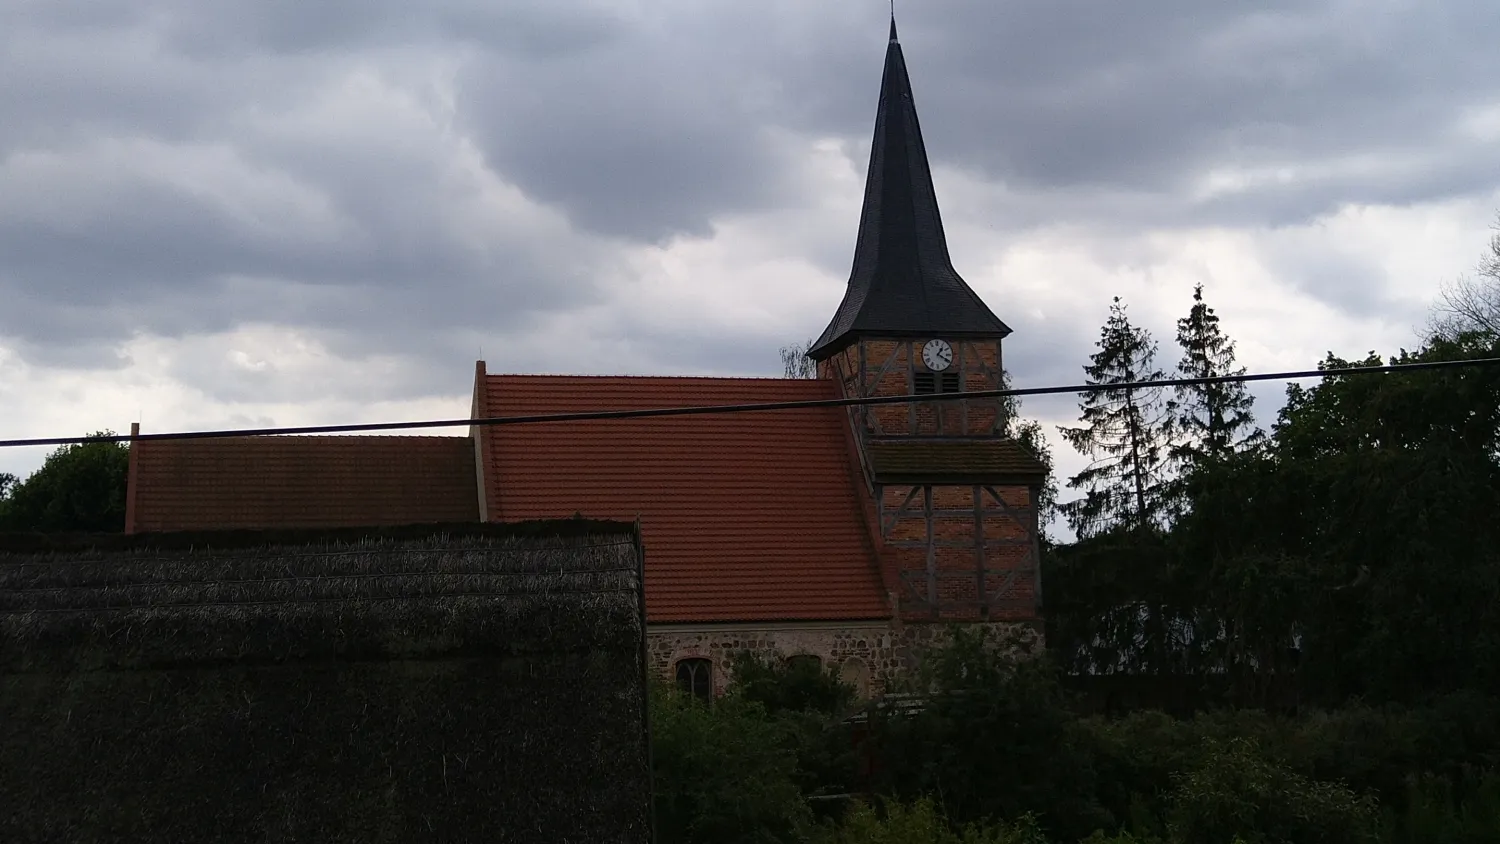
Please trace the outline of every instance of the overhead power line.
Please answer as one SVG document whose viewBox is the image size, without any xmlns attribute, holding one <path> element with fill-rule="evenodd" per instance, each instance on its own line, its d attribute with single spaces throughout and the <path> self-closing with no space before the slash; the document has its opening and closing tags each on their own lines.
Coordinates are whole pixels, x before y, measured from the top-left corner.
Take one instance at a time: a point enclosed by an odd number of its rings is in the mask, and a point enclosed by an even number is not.
<svg viewBox="0 0 1500 844">
<path fill-rule="evenodd" d="M 0 447 L 53 446 L 108 442 L 202 439 L 302 434 L 327 434 L 457 427 L 512 425 L 792 410 L 837 407 L 1066 394 L 1079 394 L 1117 390 L 1268 381 L 1285 381 L 1336 376 L 1369 375 L 1500 365 L 1500 358 L 1473 359 L 1221 376 L 1168 379 L 1117 384 L 1087 384 L 930 394 L 916 394 L 812 400 L 506 416 L 477 419 L 459 419 L 264 428 L 83 437 L 28 438 L 0 440 Z"/>
</svg>

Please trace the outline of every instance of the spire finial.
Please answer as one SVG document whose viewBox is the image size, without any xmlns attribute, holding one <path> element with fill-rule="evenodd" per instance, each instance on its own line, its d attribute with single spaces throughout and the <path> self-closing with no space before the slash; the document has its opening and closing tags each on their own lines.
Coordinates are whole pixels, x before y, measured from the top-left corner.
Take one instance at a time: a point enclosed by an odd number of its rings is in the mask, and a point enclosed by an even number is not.
<svg viewBox="0 0 1500 844">
<path fill-rule="evenodd" d="M 890 5 L 890 32 L 889 39 L 892 43 L 898 41 L 894 12 L 894 0 L 891 0 Z"/>
</svg>

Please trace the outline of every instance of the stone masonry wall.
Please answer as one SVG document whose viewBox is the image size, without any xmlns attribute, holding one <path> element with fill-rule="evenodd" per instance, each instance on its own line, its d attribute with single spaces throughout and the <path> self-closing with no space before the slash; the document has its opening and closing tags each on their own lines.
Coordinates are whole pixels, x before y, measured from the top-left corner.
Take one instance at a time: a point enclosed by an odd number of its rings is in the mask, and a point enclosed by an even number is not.
<svg viewBox="0 0 1500 844">
<path fill-rule="evenodd" d="M 805 654 L 819 657 L 824 667 L 835 667 L 863 698 L 880 695 L 891 683 L 918 666 L 923 648 L 941 640 L 948 629 L 945 625 L 875 622 L 833 626 L 820 625 L 751 627 L 741 625 L 693 628 L 647 628 L 649 667 L 667 681 L 673 680 L 679 659 L 706 658 L 713 664 L 714 694 L 722 694 L 733 681 L 726 666 L 731 655 L 744 649 L 763 656 L 791 657 Z M 1042 635 L 1034 625 L 1023 623 L 990 623 L 984 626 L 1017 634 L 1022 640 L 1039 647 Z"/>
</svg>

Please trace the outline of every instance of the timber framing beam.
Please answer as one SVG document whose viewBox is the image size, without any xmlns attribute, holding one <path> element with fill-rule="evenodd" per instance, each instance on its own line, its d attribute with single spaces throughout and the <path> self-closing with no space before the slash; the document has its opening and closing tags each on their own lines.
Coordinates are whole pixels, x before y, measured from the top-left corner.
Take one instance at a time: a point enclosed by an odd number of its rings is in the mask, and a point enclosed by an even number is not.
<svg viewBox="0 0 1500 844">
<path fill-rule="evenodd" d="M 1024 507 L 1016 507 L 1005 502 L 994 486 L 985 485 L 984 490 L 999 510 L 1011 518 L 1029 533 L 1034 533 L 1033 527 L 1035 523 L 1036 509 L 1035 505 Z M 1035 489 L 1034 485 L 1027 484 L 1029 489 Z M 1034 503 L 1035 499 L 1033 495 L 1031 499 Z"/>
<path fill-rule="evenodd" d="M 881 515 L 882 539 L 888 539 L 896 523 L 905 515 L 914 499 L 923 491 L 923 487 L 913 486 L 908 492 L 900 505 L 893 510 L 889 510 L 885 507 L 883 493 L 881 499 Z"/>
<path fill-rule="evenodd" d="M 1029 538 L 1014 538 L 986 539 L 982 546 L 976 540 L 964 539 L 945 539 L 934 537 L 930 542 L 932 546 L 940 548 L 972 548 L 978 551 L 982 549 L 996 549 L 1008 547 L 1017 547 L 1030 548 L 1033 541 Z M 887 545 L 896 548 L 924 548 L 928 546 L 929 542 L 925 540 L 887 540 Z"/>
</svg>

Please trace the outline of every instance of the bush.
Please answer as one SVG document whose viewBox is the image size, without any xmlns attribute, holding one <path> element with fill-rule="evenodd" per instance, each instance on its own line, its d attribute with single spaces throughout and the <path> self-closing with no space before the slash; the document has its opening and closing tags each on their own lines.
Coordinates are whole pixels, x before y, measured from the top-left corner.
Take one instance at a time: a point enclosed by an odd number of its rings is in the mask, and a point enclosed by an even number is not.
<svg viewBox="0 0 1500 844">
<path fill-rule="evenodd" d="M 855 689 L 841 681 L 833 670 L 823 670 L 813 664 L 786 661 L 776 656 L 764 657 L 745 651 L 730 656 L 730 670 L 734 681 L 728 696 L 760 707 L 771 717 L 779 721 L 797 758 L 797 782 L 804 795 L 845 795 L 853 789 L 856 764 L 851 730 L 843 720 L 854 699 Z M 835 803 L 815 801 L 818 811 L 838 809 Z"/>
<path fill-rule="evenodd" d="M 1232 841 L 1237 838 L 1247 844 L 1353 844 L 1377 841 L 1377 805 L 1373 797 L 1360 797 L 1342 784 L 1314 781 L 1265 757 L 1253 741 L 1237 738 L 1227 745 L 1213 744 L 1203 763 L 1180 778 L 1169 800 L 1168 825 L 1173 840 L 1185 844 Z"/>
<path fill-rule="evenodd" d="M 879 767 L 871 779 L 875 791 L 909 800 L 939 794 L 950 819 L 963 824 L 1034 814 L 1049 833 L 1063 840 L 1075 840 L 1098 828 L 1113 828 L 1117 821 L 1097 803 L 1088 734 L 1079 729 L 1051 667 L 1040 659 L 1015 659 L 990 634 L 959 631 L 948 644 L 930 651 L 918 680 L 920 688 L 931 691 L 921 712 L 913 716 L 878 713 L 871 718 L 871 737 Z"/>
<path fill-rule="evenodd" d="M 1500 839 L 1500 775 L 1489 773 L 1478 778 L 1467 794 L 1460 796 L 1447 779 L 1433 775 L 1411 777 L 1408 782 L 1405 812 L 1387 811 L 1383 825 L 1383 840 L 1391 844 L 1490 844 Z"/>
<path fill-rule="evenodd" d="M 888 800 L 876 806 L 860 803 L 853 808 L 840 825 L 824 827 L 817 839 L 818 844 L 1050 844 L 1031 815 L 1024 816 L 1013 824 L 997 826 L 971 824 L 957 829 L 953 828 L 930 798 L 920 798 L 908 804 Z"/>
<path fill-rule="evenodd" d="M 652 742 L 657 840 L 661 844 L 723 844 L 803 841 L 811 826 L 811 814 L 799 788 L 795 739 L 784 722 L 769 717 L 763 706 L 730 695 L 707 705 L 659 682 L 652 689 Z"/>
<path fill-rule="evenodd" d="M 818 713 L 829 716 L 843 715 L 854 701 L 855 689 L 842 682 L 833 668 L 823 669 L 814 663 L 789 662 L 778 657 L 761 657 L 747 650 L 731 655 L 729 662 L 730 673 L 734 679 L 733 694 L 763 706 L 768 713 L 775 715 L 787 712 Z"/>
<path fill-rule="evenodd" d="M 1162 839 L 1155 837 L 1140 837 L 1129 832 L 1122 832 L 1112 835 L 1108 835 L 1101 830 L 1095 832 L 1087 838 L 1081 840 L 1079 844 L 1162 844 Z"/>
</svg>

